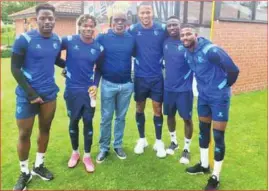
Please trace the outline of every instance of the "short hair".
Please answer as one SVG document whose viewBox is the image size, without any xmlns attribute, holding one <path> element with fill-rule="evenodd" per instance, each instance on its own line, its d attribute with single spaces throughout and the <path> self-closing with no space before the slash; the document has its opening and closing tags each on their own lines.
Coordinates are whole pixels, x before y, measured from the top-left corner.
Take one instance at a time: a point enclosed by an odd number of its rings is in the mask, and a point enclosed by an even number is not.
<svg viewBox="0 0 269 191">
<path fill-rule="evenodd" d="M 153 6 L 153 2 L 145 1 L 141 3 L 137 6 L 137 11 L 139 11 L 140 7 L 143 6 L 149 6 L 153 7 L 151 8 L 154 9 Z"/>
<path fill-rule="evenodd" d="M 38 14 L 40 10 L 51 10 L 54 14 L 55 12 L 55 7 L 52 5 L 48 3 L 43 3 L 38 5 L 37 5 L 35 9 L 36 13 L 37 14 Z"/>
<path fill-rule="evenodd" d="M 172 16 L 170 16 L 167 20 L 167 21 L 171 19 L 176 19 L 180 21 L 179 17 L 178 17 L 174 15 Z"/>
<path fill-rule="evenodd" d="M 96 18 L 93 16 L 89 14 L 85 14 L 81 15 L 78 19 L 78 23 L 77 21 L 78 25 L 79 26 L 80 26 L 85 22 L 89 20 L 92 20 L 94 24 L 95 27 L 97 25 Z"/>
<path fill-rule="evenodd" d="M 196 27 L 194 25 L 187 23 L 183 24 L 179 27 L 181 28 L 179 29 L 190 28 L 196 31 Z"/>
</svg>

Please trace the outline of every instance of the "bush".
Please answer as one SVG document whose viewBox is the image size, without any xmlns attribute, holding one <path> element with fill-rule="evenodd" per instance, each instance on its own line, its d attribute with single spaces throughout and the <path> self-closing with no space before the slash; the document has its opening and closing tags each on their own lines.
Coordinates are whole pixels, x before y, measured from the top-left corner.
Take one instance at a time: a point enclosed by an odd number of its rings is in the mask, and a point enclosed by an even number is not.
<svg viewBox="0 0 269 191">
<path fill-rule="evenodd" d="M 1 58 L 7 58 L 11 57 L 12 52 L 11 49 L 12 48 L 9 48 L 1 50 Z"/>
</svg>

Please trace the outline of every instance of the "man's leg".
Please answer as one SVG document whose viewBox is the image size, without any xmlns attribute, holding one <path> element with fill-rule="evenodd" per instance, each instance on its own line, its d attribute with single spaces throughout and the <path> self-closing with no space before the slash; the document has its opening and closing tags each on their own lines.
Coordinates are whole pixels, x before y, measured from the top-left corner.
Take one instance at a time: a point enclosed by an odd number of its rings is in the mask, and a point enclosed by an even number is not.
<svg viewBox="0 0 269 191">
<path fill-rule="evenodd" d="M 102 79 L 101 88 L 101 114 L 100 133 L 100 137 L 99 141 L 100 147 L 100 152 L 97 157 L 96 162 L 98 163 L 102 163 L 105 159 L 107 157 L 110 146 L 111 136 L 111 125 L 114 112 L 115 108 L 115 98 L 118 88 L 115 84 L 106 80 Z"/>
<path fill-rule="evenodd" d="M 83 113 L 84 132 L 84 153 L 83 162 L 85 166 L 86 171 L 89 172 L 94 172 L 95 168 L 90 155 L 92 143 L 93 141 L 93 127 L 92 120 L 94 116 L 95 108 L 91 107 L 90 104 L 90 100 L 88 94 L 88 92 L 86 92 L 85 99 L 86 103 L 84 104 Z"/>
<path fill-rule="evenodd" d="M 124 133 L 125 125 L 125 117 L 129 107 L 131 97 L 133 90 L 133 84 L 131 83 L 121 84 L 121 89 L 118 93 L 116 97 L 116 106 L 115 110 L 116 114 L 115 120 L 114 131 L 114 150 L 119 158 L 122 159 L 126 159 L 126 155 L 122 149 L 122 141 Z"/>
<path fill-rule="evenodd" d="M 17 119 L 17 125 L 19 129 L 19 137 L 17 146 L 17 150 L 20 162 L 20 169 L 21 173 L 13 189 L 16 190 L 22 190 L 26 189 L 26 187 L 27 183 L 31 181 L 32 177 L 32 176 L 29 170 L 29 162 L 28 160 L 30 147 L 31 145 L 30 139 L 34 122 L 35 117 L 34 116 L 29 118 L 23 119 Z"/>
<path fill-rule="evenodd" d="M 217 189 L 219 185 L 220 178 L 220 174 L 225 154 L 225 130 L 227 125 L 228 117 L 229 119 L 229 114 L 230 98 L 227 98 L 227 99 L 219 101 L 215 101 L 212 103 L 210 105 L 212 109 L 213 127 L 213 132 L 215 144 L 214 157 L 214 166 L 212 175 L 209 179 L 207 184 L 204 190 L 208 190 Z"/>
<path fill-rule="evenodd" d="M 201 174 L 208 173 L 210 172 L 209 167 L 208 150 L 210 138 L 210 131 L 212 118 L 211 116 L 212 114 L 211 109 L 206 100 L 202 99 L 203 98 L 198 97 L 198 101 L 197 108 L 198 106 L 199 126 L 199 130 L 200 128 L 199 136 L 200 156 L 200 162 L 192 167 L 186 168 L 186 172 L 190 174 Z"/>
<path fill-rule="evenodd" d="M 146 104 L 146 100 L 149 95 L 149 88 L 147 83 L 144 78 L 135 78 L 134 85 L 134 98 L 136 102 L 136 121 L 139 134 L 139 138 L 140 137 L 134 149 L 134 151 L 136 154 L 140 154 L 144 153 L 144 148 L 148 146 L 148 143 L 145 137 L 145 116 L 144 111 Z"/>
<path fill-rule="evenodd" d="M 51 125 L 52 120 L 53 120 L 56 109 L 56 100 L 54 100 L 40 105 L 39 122 L 39 134 L 37 142 L 38 146 L 38 151 L 36 155 L 36 159 L 32 173 L 33 175 L 37 175 L 44 180 L 51 180 L 54 178 L 52 173 L 45 167 L 44 168 L 44 163 L 45 153 L 46 153 L 49 140 L 50 131 Z"/>
<path fill-rule="evenodd" d="M 164 91 L 164 96 L 163 109 L 164 115 L 167 115 L 167 123 L 170 136 L 171 140 L 171 142 L 170 146 L 166 149 L 166 153 L 172 155 L 175 153 L 173 152 L 179 148 L 178 145 L 176 134 L 176 121 L 175 117 L 176 111 L 176 106 L 175 93 L 173 92 Z"/>
</svg>

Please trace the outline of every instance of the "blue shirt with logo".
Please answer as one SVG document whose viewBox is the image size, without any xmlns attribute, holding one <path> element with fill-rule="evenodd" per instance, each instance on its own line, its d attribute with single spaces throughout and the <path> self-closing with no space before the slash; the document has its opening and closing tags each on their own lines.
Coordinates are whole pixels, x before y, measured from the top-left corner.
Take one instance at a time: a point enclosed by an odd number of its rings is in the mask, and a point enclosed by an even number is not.
<svg viewBox="0 0 269 191">
<path fill-rule="evenodd" d="M 180 40 L 178 40 L 174 39 L 170 37 L 165 40 L 163 48 L 164 57 L 165 65 L 165 71 L 164 88 L 165 90 L 173 92 L 181 92 L 193 90 L 192 89 L 193 73 L 185 60 L 184 55 L 186 50 Z"/>
<path fill-rule="evenodd" d="M 21 35 L 17 37 L 12 48 L 12 52 L 20 55 L 24 55 L 23 65 L 21 69 L 29 84 L 37 93 L 51 91 L 53 90 L 60 91 L 55 83 L 54 74 L 54 65 L 57 57 L 60 52 L 61 48 L 61 40 L 57 35 L 53 33 L 51 37 L 43 37 L 37 30 L 33 30 L 26 33 L 22 33 Z M 19 86 L 15 89 L 18 94 L 25 94 L 24 90 Z"/>
<path fill-rule="evenodd" d="M 74 88 L 79 89 L 87 89 L 93 85 L 97 85 L 100 77 L 98 72 L 95 72 L 95 66 L 96 62 L 99 58 L 103 50 L 103 46 L 98 43 L 97 41 L 93 40 L 93 42 L 89 44 L 85 43 L 81 40 L 80 35 L 74 35 L 70 36 L 62 37 L 62 50 L 67 50 L 66 59 L 66 89 Z"/>
<path fill-rule="evenodd" d="M 142 27 L 141 22 L 130 26 L 129 30 L 128 30 L 131 35 L 135 38 L 136 48 L 135 71 L 135 77 L 158 77 L 162 76 L 163 58 L 163 43 L 167 36 L 166 28 L 165 24 L 161 24 L 156 22 L 154 22 L 152 27 L 148 29 Z"/>
</svg>

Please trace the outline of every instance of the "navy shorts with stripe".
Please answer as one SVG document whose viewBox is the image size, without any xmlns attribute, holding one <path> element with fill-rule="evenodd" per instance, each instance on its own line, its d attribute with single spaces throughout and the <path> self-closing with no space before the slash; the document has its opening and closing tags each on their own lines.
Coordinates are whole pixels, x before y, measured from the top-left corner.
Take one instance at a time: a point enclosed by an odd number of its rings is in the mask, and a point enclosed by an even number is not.
<svg viewBox="0 0 269 191">
<path fill-rule="evenodd" d="M 163 105 L 164 115 L 171 116 L 175 116 L 177 110 L 180 117 L 181 117 L 186 120 L 188 120 L 192 118 L 193 99 L 193 92 L 191 89 L 190 91 L 182 92 L 176 92 L 164 91 L 164 101 Z"/>
<path fill-rule="evenodd" d="M 161 76 L 159 77 L 149 78 L 139 77 L 135 77 L 134 84 L 134 97 L 135 101 L 140 102 L 144 101 L 148 98 L 150 98 L 154 101 L 159 102 L 163 102 L 163 92 L 164 84 L 163 77 Z"/>
</svg>

